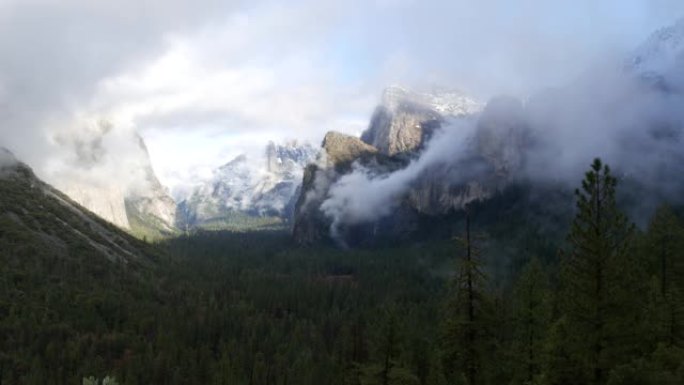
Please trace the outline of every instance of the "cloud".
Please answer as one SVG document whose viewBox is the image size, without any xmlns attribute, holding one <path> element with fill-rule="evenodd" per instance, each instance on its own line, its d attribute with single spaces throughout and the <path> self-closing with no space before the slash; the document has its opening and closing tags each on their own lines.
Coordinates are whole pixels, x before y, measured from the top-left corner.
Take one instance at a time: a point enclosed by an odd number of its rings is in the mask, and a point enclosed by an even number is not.
<svg viewBox="0 0 684 385">
<path fill-rule="evenodd" d="M 432 84 L 462 88 L 483 98 L 502 91 L 525 95 L 544 85 L 560 83 L 584 68 L 599 52 L 622 49 L 660 24 L 666 24 L 673 13 L 684 12 L 684 5 L 674 1 L 606 1 L 598 5 L 589 0 L 575 2 L 522 0 L 514 4 L 502 1 L 330 1 L 256 2 L 209 0 L 124 0 L 113 2 L 78 0 L 1 0 L 0 11 L 0 142 L 36 169 L 39 175 L 53 182 L 69 174 L 81 141 L 58 138 L 92 136 L 91 129 L 104 119 L 112 124 L 111 138 L 123 138 L 138 130 L 148 140 L 155 167 L 167 184 L 186 184 L 194 170 L 210 168 L 229 160 L 226 155 L 255 149 L 262 139 L 300 138 L 318 141 L 328 129 L 358 134 L 364 127 L 382 88 L 389 83 Z M 118 140 L 103 138 L 100 151 L 114 159 L 135 155 L 135 148 L 117 144 Z M 106 176 L 117 172 L 108 166 L 89 170 Z"/>
<path fill-rule="evenodd" d="M 340 226 L 372 222 L 391 214 L 415 181 L 424 173 L 430 169 L 442 165 L 455 165 L 469 157 L 472 136 L 474 132 L 474 123 L 471 119 L 461 118 L 450 122 L 433 136 L 418 159 L 411 161 L 407 167 L 391 173 L 378 175 L 372 170 L 355 163 L 352 172 L 336 180 L 329 189 L 326 197 L 320 208 L 325 215 L 332 219 L 331 232 L 333 238 L 338 239 Z M 449 183 L 466 183 L 468 174 L 464 172 L 450 179 Z"/>
<path fill-rule="evenodd" d="M 342 176 L 322 187 L 328 191 L 319 209 L 331 220 L 330 233 L 334 239 L 344 242 L 340 230 L 347 226 L 375 222 L 394 213 L 398 205 L 405 202 L 421 176 L 436 172 L 440 187 L 461 187 L 473 182 L 484 184 L 496 169 L 496 164 L 511 160 L 516 166 L 508 179 L 530 182 L 535 186 L 549 184 L 573 189 L 580 185 L 584 173 L 593 159 L 599 157 L 612 167 L 621 180 L 631 186 L 625 190 L 632 194 L 638 189 L 638 199 L 630 205 L 632 219 L 641 224 L 646 223 L 653 209 L 664 201 L 680 204 L 684 202 L 681 192 L 684 188 L 684 115 L 684 81 L 682 75 L 684 20 L 674 27 L 657 32 L 649 42 L 651 49 L 663 44 L 674 50 L 648 49 L 652 56 L 636 61 L 641 65 L 633 66 L 634 60 L 607 61 L 590 67 L 579 77 L 565 86 L 546 90 L 531 97 L 524 105 L 510 98 L 493 98 L 482 113 L 447 125 L 436 133 L 416 159 L 403 169 L 378 175 L 376 171 L 356 165 L 351 173 Z M 491 163 L 488 168 L 476 168 L 464 161 L 481 155 Z M 492 138 L 482 134 L 486 128 L 495 129 L 497 137 Z M 658 73 L 642 65 L 656 60 Z M 517 130 L 519 134 L 509 134 L 510 130 Z M 487 155 L 486 148 L 495 149 Z"/>
</svg>

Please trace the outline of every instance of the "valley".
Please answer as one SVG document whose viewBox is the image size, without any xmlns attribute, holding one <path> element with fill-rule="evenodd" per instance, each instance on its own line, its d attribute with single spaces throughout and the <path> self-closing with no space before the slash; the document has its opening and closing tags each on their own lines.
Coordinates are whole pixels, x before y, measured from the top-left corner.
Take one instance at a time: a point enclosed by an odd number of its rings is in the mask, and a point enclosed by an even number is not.
<svg viewBox="0 0 684 385">
<path fill-rule="evenodd" d="M 576 34 L 572 12 L 557 4 L 538 11 L 564 20 L 543 22 L 528 9 L 480 9 L 480 13 L 438 12 L 412 2 L 381 2 L 365 5 L 363 15 L 345 5 L 243 5 L 230 12 L 208 1 L 197 7 L 170 1 L 166 8 L 146 2 L 142 9 L 125 1 L 111 9 L 102 5 L 0 4 L 0 19 L 14 24 L 20 44 L 0 37 L 0 69 L 0 385 L 569 385 L 663 385 L 684 382 L 684 19 L 673 23 L 654 5 L 594 14 L 585 5 L 576 16 L 592 28 Z M 43 48 L 52 60 L 19 54 L 18 46 Z M 39 29 L 35 19 L 55 26 L 54 34 Z"/>
</svg>

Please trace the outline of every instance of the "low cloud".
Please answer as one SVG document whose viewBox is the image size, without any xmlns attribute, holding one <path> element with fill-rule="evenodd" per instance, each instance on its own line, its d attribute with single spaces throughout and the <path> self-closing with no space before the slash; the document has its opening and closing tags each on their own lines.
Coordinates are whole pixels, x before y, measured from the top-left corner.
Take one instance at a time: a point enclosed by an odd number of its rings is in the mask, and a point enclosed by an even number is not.
<svg viewBox="0 0 684 385">
<path fill-rule="evenodd" d="M 514 6 L 504 1 L 488 0 L 476 3 L 468 1 L 294 1 L 287 4 L 267 0 L 257 2 L 206 0 L 196 1 L 170 0 L 99 2 L 83 0 L 3 0 L 0 7 L 0 141 L 51 183 L 69 183 L 66 179 L 78 171 L 126 185 L 131 179 L 119 172 L 126 156 L 136 157 L 135 141 L 121 142 L 139 131 L 148 141 L 154 165 L 164 182 L 170 185 L 188 184 L 192 173 L 225 163 L 228 155 L 257 147 L 262 138 L 281 140 L 291 137 L 318 142 L 328 129 L 358 134 L 364 127 L 382 88 L 389 83 L 432 84 L 463 89 L 483 98 L 502 91 L 525 95 L 545 84 L 557 84 L 581 70 L 597 53 L 619 49 L 659 24 L 666 24 L 671 14 L 684 11 L 684 3 L 667 0 L 606 1 L 597 6 L 594 1 L 582 0 L 573 3 L 525 1 Z M 91 134 L 100 121 L 108 121 L 112 128 L 99 142 Z M 158 139 L 173 136 L 200 138 L 190 141 Z M 73 168 L 77 158 L 93 165 Z"/>
<path fill-rule="evenodd" d="M 503 147 L 498 156 L 522 159 L 512 176 L 536 184 L 563 184 L 569 188 L 577 187 L 593 158 L 600 157 L 611 166 L 623 181 L 637 184 L 642 191 L 632 213 L 635 221 L 643 223 L 655 206 L 663 201 L 683 204 L 684 178 L 684 109 L 684 83 L 681 70 L 684 57 L 684 44 L 670 47 L 679 51 L 677 55 L 663 55 L 662 51 L 673 43 L 668 36 L 684 36 L 684 21 L 673 27 L 659 31 L 646 44 L 653 56 L 645 58 L 638 53 L 616 62 L 608 60 L 589 67 L 581 76 L 564 86 L 539 92 L 524 103 L 501 103 L 511 98 L 494 99 L 482 113 L 465 120 L 453 122 L 440 129 L 428 143 L 425 149 L 406 168 L 387 174 L 381 174 L 357 165 L 351 173 L 341 177 L 330 186 L 320 210 L 331 220 L 331 236 L 340 239 L 340 229 L 345 226 L 375 222 L 394 213 L 398 205 L 405 201 L 418 179 L 429 170 L 448 168 L 439 183 L 448 186 L 466 185 L 470 182 L 481 182 L 492 174 L 494 167 L 474 170 L 473 163 L 463 162 L 476 154 L 482 155 L 478 133 L 485 121 L 494 126 L 517 126 L 525 140 L 505 142 L 506 136 L 496 138 Z M 646 65 L 648 60 L 657 62 L 657 66 Z"/>
<path fill-rule="evenodd" d="M 429 142 L 419 158 L 409 163 L 407 167 L 389 174 L 377 175 L 377 172 L 355 163 L 352 173 L 343 176 L 330 187 L 327 198 L 321 205 L 322 212 L 328 217 L 332 219 L 331 232 L 334 238 L 338 239 L 340 226 L 371 222 L 375 221 L 392 213 L 411 186 L 423 173 L 434 167 L 456 164 L 470 156 L 472 145 L 471 141 L 474 131 L 474 121 L 465 118 L 453 120 L 435 134 Z M 450 183 L 464 183 L 468 180 L 449 180 Z"/>
</svg>

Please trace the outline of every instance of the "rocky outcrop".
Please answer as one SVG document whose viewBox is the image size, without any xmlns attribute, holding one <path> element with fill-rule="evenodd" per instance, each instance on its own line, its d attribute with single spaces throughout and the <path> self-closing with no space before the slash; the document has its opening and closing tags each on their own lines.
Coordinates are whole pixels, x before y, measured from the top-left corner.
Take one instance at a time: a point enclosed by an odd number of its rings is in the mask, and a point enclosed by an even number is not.
<svg viewBox="0 0 684 385">
<path fill-rule="evenodd" d="M 389 88 L 384 91 L 380 105 L 376 108 L 368 128 L 362 135 L 361 140 L 377 148 L 380 152 L 391 156 L 418 151 L 433 133 L 437 129 L 443 125 L 446 118 L 465 116 L 479 111 L 480 107 L 475 101 L 457 92 L 440 91 L 435 93 L 418 93 L 397 86 Z"/>
<path fill-rule="evenodd" d="M 321 146 L 321 151 L 315 163 L 309 164 L 304 171 L 303 180 L 295 206 L 292 232 L 295 239 L 302 244 L 310 244 L 318 241 L 326 237 L 330 220 L 323 215 L 320 208 L 331 185 L 342 175 L 351 171 L 352 165 L 355 162 L 366 164 L 374 163 L 375 168 L 379 168 L 379 163 L 389 158 L 381 156 L 376 148 L 355 137 L 333 131 L 326 134 Z"/>
<path fill-rule="evenodd" d="M 172 233 L 176 231 L 175 225 L 176 203 L 170 195 L 168 191 L 159 181 L 152 167 L 147 148 L 142 138 L 137 136 L 140 160 L 138 170 L 139 180 L 130 187 L 125 199 L 126 212 L 133 229 L 141 233 L 153 231 L 158 232 L 162 235 Z"/>
<path fill-rule="evenodd" d="M 422 218 L 439 217 L 461 209 L 471 202 L 486 199 L 504 188 L 522 166 L 527 138 L 527 127 L 520 102 L 507 98 L 496 99 L 484 109 L 472 137 L 467 139 L 467 147 L 447 161 L 430 163 L 421 167 L 419 172 L 414 173 L 403 192 L 394 202 L 386 202 L 394 207 L 390 215 L 370 222 L 348 224 L 336 222 L 322 213 L 321 207 L 330 197 L 331 188 L 344 176 L 354 172 L 360 172 L 380 180 L 391 177 L 397 171 L 416 166 L 413 162 L 420 157 L 429 138 L 439 129 L 460 129 L 445 126 L 449 119 L 456 119 L 479 109 L 475 103 L 466 102 L 464 97 L 457 103 L 449 104 L 450 108 L 440 107 L 434 102 L 439 97 L 413 93 L 392 87 L 383 96 L 382 102 L 373 115 L 369 128 L 360 139 L 332 132 L 327 134 L 322 145 L 325 158 L 307 167 L 295 213 L 293 236 L 301 244 L 314 243 L 330 237 L 332 226 L 337 241 L 344 245 L 371 244 L 380 239 L 396 239 L 412 236 Z M 344 207 L 344 203 L 336 202 L 337 207 Z"/>
<path fill-rule="evenodd" d="M 174 232 L 176 204 L 166 189 L 162 186 L 154 172 L 147 148 L 142 138 L 137 133 L 113 129 L 112 125 L 106 121 L 100 121 L 81 130 L 71 130 L 57 137 L 56 141 L 68 161 L 63 168 L 51 175 L 51 182 L 72 199 L 106 220 L 137 235 L 159 237 Z"/>
<path fill-rule="evenodd" d="M 109 185 L 101 186 L 86 180 L 79 182 L 71 180 L 70 183 L 60 188 L 62 192 L 78 203 L 97 215 L 122 229 L 130 229 L 130 225 L 126 211 L 125 196 L 124 190 L 116 186 Z"/>
<path fill-rule="evenodd" d="M 341 168 L 347 166 L 353 161 L 366 156 L 376 154 L 378 149 L 353 136 L 343 134 L 333 131 L 326 134 L 323 141 L 322 148 L 326 167 Z"/>
</svg>

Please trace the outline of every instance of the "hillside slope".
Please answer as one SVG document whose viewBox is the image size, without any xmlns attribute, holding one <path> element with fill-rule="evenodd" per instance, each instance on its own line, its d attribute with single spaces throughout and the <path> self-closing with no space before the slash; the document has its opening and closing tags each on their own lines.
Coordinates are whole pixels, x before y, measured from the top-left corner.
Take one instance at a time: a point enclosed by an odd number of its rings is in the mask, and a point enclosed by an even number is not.
<svg viewBox="0 0 684 385">
<path fill-rule="evenodd" d="M 111 263 L 136 264 L 146 264 L 151 263 L 145 250 L 149 247 L 125 233 L 81 206 L 54 188 L 38 179 L 30 168 L 24 164 L 15 160 L 7 150 L 3 150 L 5 160 L 0 167 L 0 246 L 5 257 L 15 254 L 38 255 L 48 254 L 55 257 L 71 258 L 75 255 L 85 255 Z"/>
<path fill-rule="evenodd" d="M 0 149 L 0 384 L 60 384 L 81 383 L 81 378 L 100 373 L 102 367 L 112 367 L 116 361 L 121 362 L 125 348 L 132 346 L 136 338 L 121 331 L 132 328 L 131 323 L 152 316 L 160 302 L 156 287 L 161 283 L 159 271 L 163 268 L 162 255 L 156 248 L 135 238 L 87 210 L 36 177 L 29 167 L 17 161 L 8 151 Z M 93 366 L 90 358 L 97 351 L 106 351 L 107 355 L 98 357 L 100 364 Z"/>
</svg>

